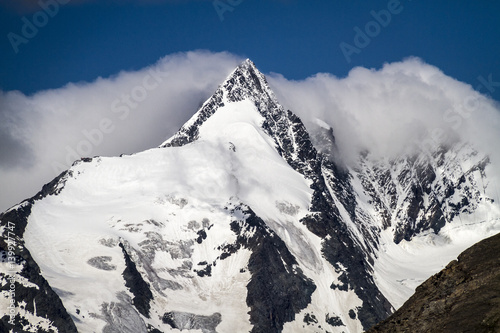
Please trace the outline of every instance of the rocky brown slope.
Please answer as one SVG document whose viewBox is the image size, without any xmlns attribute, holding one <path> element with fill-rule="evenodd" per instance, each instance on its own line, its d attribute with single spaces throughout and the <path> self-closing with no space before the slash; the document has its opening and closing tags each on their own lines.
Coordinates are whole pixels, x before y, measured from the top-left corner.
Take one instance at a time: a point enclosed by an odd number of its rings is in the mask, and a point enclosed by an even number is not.
<svg viewBox="0 0 500 333">
<path fill-rule="evenodd" d="M 451 261 L 446 268 L 430 278 L 417 288 L 415 294 L 394 314 L 368 331 L 367 333 L 386 332 L 406 332 L 417 333 L 430 332 L 437 333 L 442 332 L 457 333 L 462 332 L 481 333 L 500 332 L 500 233 L 474 245 L 459 255 L 458 260 Z"/>
</svg>

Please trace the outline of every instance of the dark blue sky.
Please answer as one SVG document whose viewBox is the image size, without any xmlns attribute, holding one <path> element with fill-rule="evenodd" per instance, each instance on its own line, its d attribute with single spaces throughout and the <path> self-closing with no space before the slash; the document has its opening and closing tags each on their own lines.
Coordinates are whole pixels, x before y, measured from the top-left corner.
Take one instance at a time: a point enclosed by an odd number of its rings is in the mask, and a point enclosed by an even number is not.
<svg viewBox="0 0 500 333">
<path fill-rule="evenodd" d="M 37 11 L 41 8 L 0 8 L 0 90 L 19 90 L 28 94 L 44 89 L 61 87 L 69 82 L 92 81 L 100 76 L 106 77 L 124 70 L 140 69 L 171 53 L 200 49 L 215 51 L 226 51 L 251 58 L 263 73 L 278 72 L 290 79 L 302 79 L 319 72 L 328 72 L 342 78 L 355 66 L 379 68 L 386 62 L 399 61 L 410 56 L 419 56 L 427 63 L 437 66 L 448 75 L 470 84 L 481 91 L 500 101 L 500 0 L 471 1 L 459 0 L 400 0 L 367 1 L 229 0 L 217 0 L 216 4 L 228 6 L 221 21 L 212 1 L 141 1 L 125 1 L 121 4 L 111 1 L 76 0 L 60 6 L 54 18 Z M 22 26 L 35 21 L 40 25 L 35 36 L 27 38 Z M 340 47 L 341 42 L 357 48 L 348 62 Z M 382 14 L 383 24 L 376 23 L 371 11 L 378 13 L 383 10 L 390 13 L 390 19 Z M 355 26 L 365 33 L 367 27 L 370 40 L 355 39 Z M 21 44 L 17 38 L 25 38 Z M 47 3 L 54 0 L 39 0 Z"/>
</svg>

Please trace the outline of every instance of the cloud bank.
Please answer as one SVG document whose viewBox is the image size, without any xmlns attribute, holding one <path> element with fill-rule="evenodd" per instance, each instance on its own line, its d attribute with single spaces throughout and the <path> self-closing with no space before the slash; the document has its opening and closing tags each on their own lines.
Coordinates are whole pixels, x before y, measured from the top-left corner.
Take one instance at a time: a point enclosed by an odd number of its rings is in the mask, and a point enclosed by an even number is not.
<svg viewBox="0 0 500 333">
<path fill-rule="evenodd" d="M 70 166 L 77 158 L 91 156 L 114 156 L 122 153 L 129 154 L 157 146 L 177 131 L 184 122 L 188 120 L 205 100 L 211 96 L 217 87 L 243 59 L 233 54 L 198 51 L 171 55 L 160 60 L 154 65 L 135 72 L 122 72 L 110 78 L 99 78 L 91 83 L 71 83 L 59 89 L 42 91 L 28 97 L 18 91 L 0 92 L 0 212 L 37 192 L 41 187 Z"/>
<path fill-rule="evenodd" d="M 0 212 L 36 193 L 40 188 L 81 157 L 98 155 L 109 156 L 132 153 L 158 146 L 182 125 L 216 89 L 225 78 L 243 59 L 233 54 L 197 51 L 167 56 L 154 65 L 135 72 L 123 72 L 109 78 L 99 78 L 91 83 L 71 83 L 59 89 L 42 91 L 30 96 L 14 91 L 0 93 L 0 208 Z M 328 74 L 318 74 L 301 81 L 291 81 L 278 74 L 268 74 L 268 80 L 282 104 L 300 116 L 309 128 L 319 119 L 332 126 L 342 156 L 347 163 L 352 162 L 360 151 L 367 150 L 378 157 L 394 157 L 410 147 L 421 149 L 429 144 L 460 140 L 469 141 L 494 157 L 500 145 L 500 108 L 498 103 L 480 94 L 467 85 L 447 76 L 438 69 L 417 59 L 408 59 L 401 62 L 384 65 L 380 70 L 354 68 L 345 79 Z"/>
<path fill-rule="evenodd" d="M 425 151 L 436 145 L 445 145 L 459 140 L 470 142 L 479 149 L 495 157 L 500 143 L 500 104 L 476 91 L 469 85 L 458 81 L 446 75 L 437 68 L 428 64 L 417 58 L 410 58 L 400 62 L 386 64 L 379 70 L 357 67 L 351 70 L 346 78 L 338 78 L 329 74 L 318 74 L 302 81 L 291 81 L 278 74 L 271 74 L 268 79 L 282 104 L 296 113 L 310 126 L 319 119 L 332 127 L 341 153 L 346 162 L 353 162 L 362 151 L 368 151 L 376 157 L 394 157 L 404 152 Z"/>
</svg>

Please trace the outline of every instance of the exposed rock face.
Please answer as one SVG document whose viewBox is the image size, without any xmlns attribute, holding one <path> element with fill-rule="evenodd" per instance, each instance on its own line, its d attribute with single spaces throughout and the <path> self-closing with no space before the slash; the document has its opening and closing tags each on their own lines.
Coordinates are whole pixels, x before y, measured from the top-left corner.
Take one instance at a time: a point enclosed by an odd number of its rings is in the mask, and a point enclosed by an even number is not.
<svg viewBox="0 0 500 333">
<path fill-rule="evenodd" d="M 35 201 L 43 198 L 48 195 L 57 194 L 62 187 L 68 175 L 66 171 L 51 182 L 43 186 L 42 190 L 32 198 L 25 201 L 16 208 L 0 214 L 0 226 L 2 230 L 0 241 L 1 262 L 7 264 L 8 272 L 0 273 L 0 291 L 7 296 L 14 310 L 15 318 L 4 315 L 0 321 L 0 331 L 20 333 L 38 331 L 43 332 L 57 329 L 61 332 L 77 332 L 76 326 L 63 305 L 58 295 L 51 287 L 41 273 L 39 267 L 26 247 L 23 237 L 32 206 Z M 30 315 L 31 321 L 27 320 L 25 313 Z"/>
<path fill-rule="evenodd" d="M 415 294 L 397 311 L 387 319 L 368 331 L 368 333 L 386 332 L 439 333 L 471 332 L 478 333 L 493 333 L 500 332 L 500 234 L 480 242 L 460 254 L 457 260 L 452 261 L 445 269 L 430 278 L 417 288 Z"/>
<path fill-rule="evenodd" d="M 374 207 L 383 219 L 384 227 L 394 226 L 394 242 L 399 244 L 402 240 L 411 241 L 414 236 L 423 231 L 430 230 L 437 234 L 446 224 L 462 213 L 473 213 L 482 200 L 492 200 L 483 196 L 480 184 L 486 183 L 485 167 L 489 165 L 490 161 L 488 157 L 480 154 L 467 143 L 459 143 L 450 147 L 436 147 L 432 152 L 412 153 L 406 154 L 394 160 L 382 160 L 374 161 L 365 157 L 361 158 L 360 166 L 355 168 L 355 172 L 361 180 L 367 194 L 371 196 Z"/>
<path fill-rule="evenodd" d="M 190 313 L 176 312 L 169 312 L 165 313 L 162 319 L 163 323 L 170 325 L 173 329 L 188 330 L 200 330 L 204 333 L 216 333 L 216 327 L 220 324 L 221 320 L 221 316 L 218 312 L 210 316 L 203 316 L 195 315 Z"/>
<path fill-rule="evenodd" d="M 231 228 L 238 236 L 235 247 L 243 246 L 253 251 L 248 263 L 248 268 L 252 275 L 252 280 L 247 284 L 248 293 L 246 301 L 251 308 L 250 319 L 254 327 L 251 333 L 264 332 L 277 332 L 282 330 L 284 323 L 295 319 L 295 315 L 307 306 L 311 301 L 311 296 L 316 288 L 313 281 L 305 276 L 300 268 L 293 268 L 299 264 L 287 248 L 285 243 L 273 232 L 266 226 L 264 221 L 255 215 L 255 213 L 246 207 L 235 207 L 232 214 L 236 211 L 250 215 L 244 220 L 236 220 L 232 222 Z M 244 235 L 254 229 L 252 237 L 245 237 Z M 267 286 L 274 286 L 272 292 Z"/>
</svg>

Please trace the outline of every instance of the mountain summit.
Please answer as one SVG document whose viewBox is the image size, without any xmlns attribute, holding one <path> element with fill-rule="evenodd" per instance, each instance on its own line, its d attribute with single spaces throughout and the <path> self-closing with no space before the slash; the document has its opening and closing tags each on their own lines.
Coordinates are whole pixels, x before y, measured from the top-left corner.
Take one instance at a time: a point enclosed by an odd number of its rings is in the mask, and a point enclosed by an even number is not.
<svg viewBox="0 0 500 333">
<path fill-rule="evenodd" d="M 429 154 L 407 154 L 396 160 L 374 160 L 369 153 L 361 155 L 356 166 L 344 166 L 327 152 L 317 152 L 307 128 L 297 116 L 280 105 L 265 78 L 249 59 L 240 65 L 177 133 L 159 147 L 129 156 L 85 158 L 45 186 L 39 193 L 0 215 L 3 236 L 0 245 L 5 254 L 1 270 L 4 314 L 0 323 L 6 332 L 12 328 L 17 332 L 161 332 L 182 331 L 225 332 L 360 332 L 385 319 L 408 298 L 419 283 L 438 271 L 452 258 L 474 242 L 489 236 L 500 229 L 498 205 L 487 194 L 489 159 L 463 142 L 450 147 L 438 147 Z M 335 141 L 331 128 L 314 129 L 314 141 L 335 151 Z"/>
</svg>

